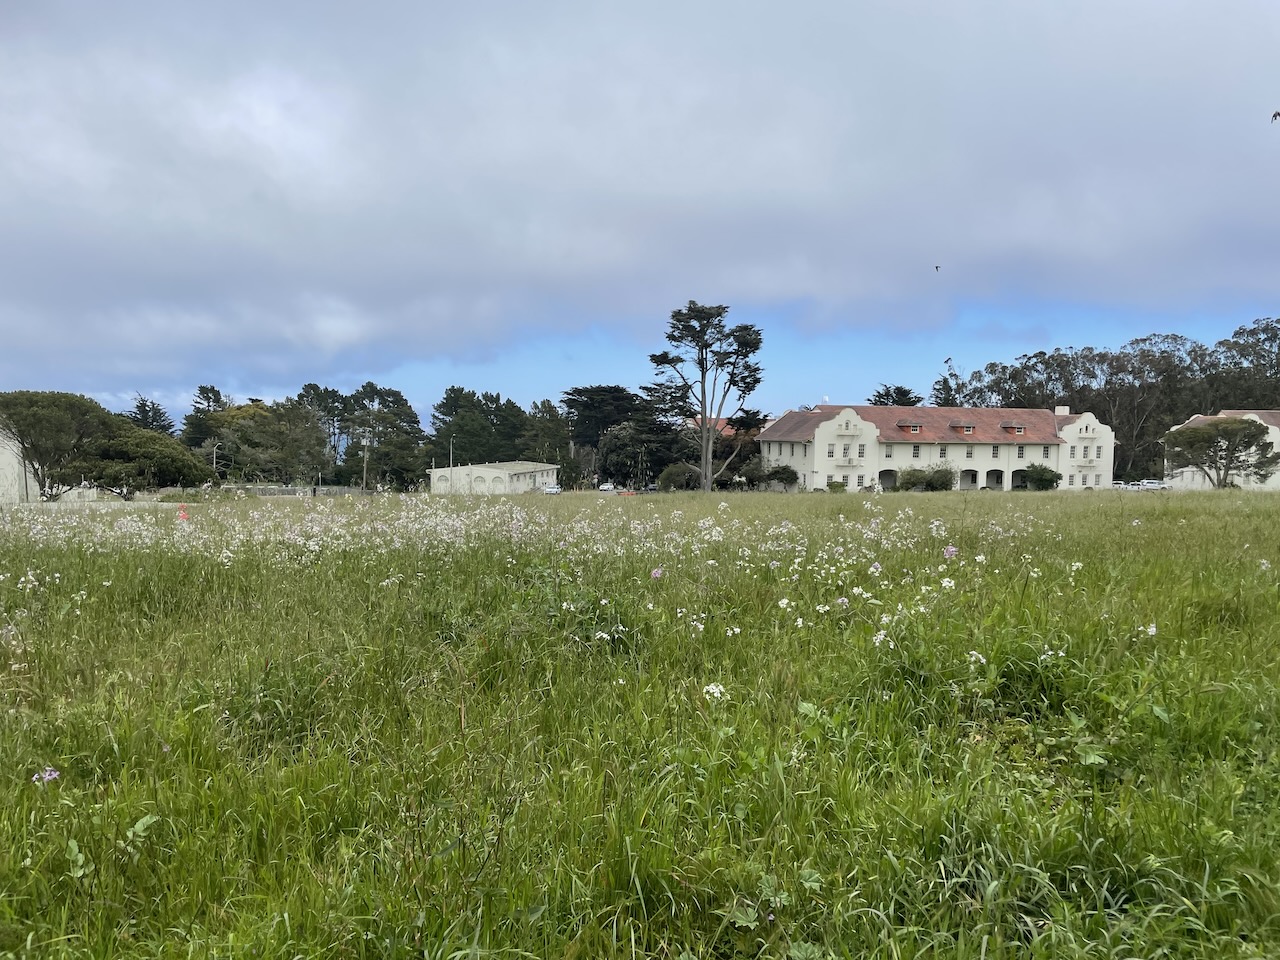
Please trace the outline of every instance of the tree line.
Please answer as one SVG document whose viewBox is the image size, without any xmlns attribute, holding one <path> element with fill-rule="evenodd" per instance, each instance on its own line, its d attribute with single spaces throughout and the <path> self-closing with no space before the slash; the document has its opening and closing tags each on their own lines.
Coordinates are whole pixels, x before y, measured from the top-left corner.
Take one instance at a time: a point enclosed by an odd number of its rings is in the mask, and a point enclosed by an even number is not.
<svg viewBox="0 0 1280 960">
<path fill-rule="evenodd" d="M 1014 407 L 1048 408 L 1067 404 L 1074 413 L 1091 412 L 1116 432 L 1115 477 L 1121 481 L 1163 476 L 1166 434 L 1195 415 L 1227 410 L 1280 409 L 1280 319 L 1262 318 L 1237 328 L 1232 335 L 1210 346 L 1177 334 L 1158 334 L 1134 339 L 1117 349 L 1061 348 L 1019 356 L 1012 363 L 992 362 L 965 377 L 950 364 L 934 383 L 928 400 L 935 406 Z"/>
<path fill-rule="evenodd" d="M 744 405 L 763 375 L 755 357 L 762 343 L 760 331 L 750 324 L 727 325 L 728 306 L 705 306 L 692 301 L 671 314 L 666 349 L 651 356 L 656 379 L 636 392 L 618 384 L 578 386 L 525 408 L 500 394 L 449 386 L 425 423 L 401 391 L 369 381 L 350 393 L 316 383 L 305 383 L 296 394 L 272 402 L 253 397 L 237 399 L 212 384 L 200 385 L 179 423 L 155 399 L 137 395 L 132 409 L 113 414 L 96 401 L 76 394 L 35 391 L 0 392 L 0 437 L 18 449 L 46 497 L 84 483 L 126 496 L 143 487 L 186 486 L 217 482 L 263 482 L 307 487 L 333 485 L 392 490 L 421 489 L 435 466 L 526 460 L 557 464 L 561 483 L 570 487 L 605 482 L 711 488 L 732 467 L 745 468 L 764 415 Z M 747 469 L 753 483 L 764 479 Z"/>
<path fill-rule="evenodd" d="M 311 382 L 284 400 L 235 399 L 213 385 L 200 385 L 179 424 L 154 399 L 138 396 L 132 409 L 116 415 L 80 395 L 29 391 L 0 392 L 0 434 L 19 450 L 46 493 L 85 483 L 116 491 L 223 481 L 348 486 L 402 490 L 423 486 L 432 466 L 525 459 L 556 464 L 564 486 L 659 483 L 668 487 L 758 486 L 769 482 L 794 483 L 794 477 L 766 471 L 753 447 L 766 415 L 746 405 L 764 377 L 756 358 L 763 342 L 758 327 L 726 324 L 727 306 L 705 306 L 692 301 L 671 313 L 664 350 L 650 355 L 655 380 L 637 390 L 613 383 L 578 386 L 524 408 L 499 393 L 449 386 L 425 423 L 400 391 L 369 382 L 349 393 Z M 1280 409 L 1280 321 L 1262 317 L 1211 346 L 1179 335 L 1160 334 L 1134 339 L 1117 349 L 1059 348 L 992 363 L 965 376 L 949 363 L 934 382 L 928 400 L 938 406 L 1050 408 L 1066 404 L 1075 412 L 1093 412 L 1117 434 L 1116 479 L 1129 480 L 1162 475 L 1168 431 L 1197 414 L 1233 409 Z M 905 387 L 882 384 L 868 402 L 909 406 L 925 399 Z"/>
</svg>

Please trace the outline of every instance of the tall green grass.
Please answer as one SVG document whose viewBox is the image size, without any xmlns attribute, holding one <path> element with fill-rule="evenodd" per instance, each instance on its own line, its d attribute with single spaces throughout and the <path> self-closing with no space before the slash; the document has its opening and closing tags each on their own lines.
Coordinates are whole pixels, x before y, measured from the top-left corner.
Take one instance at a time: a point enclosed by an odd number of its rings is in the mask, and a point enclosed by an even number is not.
<svg viewBox="0 0 1280 960">
<path fill-rule="evenodd" d="M 0 956 L 23 957 L 1100 957 L 1268 957 L 1280 955 L 1280 789 L 1277 726 L 1280 501 L 1267 496 L 1100 493 L 1091 495 L 673 496 L 204 504 L 175 511 L 11 512 L 0 519 Z"/>
</svg>

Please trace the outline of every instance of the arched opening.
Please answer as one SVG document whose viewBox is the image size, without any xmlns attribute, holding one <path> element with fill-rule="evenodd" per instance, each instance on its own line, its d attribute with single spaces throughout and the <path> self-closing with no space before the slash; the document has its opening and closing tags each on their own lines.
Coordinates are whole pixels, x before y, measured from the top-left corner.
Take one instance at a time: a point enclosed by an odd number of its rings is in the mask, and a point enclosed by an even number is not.
<svg viewBox="0 0 1280 960">
<path fill-rule="evenodd" d="M 1028 489 L 1027 475 L 1025 470 L 1019 469 L 1013 471 L 1011 475 L 1011 489 L 1016 490 Z"/>
<path fill-rule="evenodd" d="M 957 489 L 962 490 L 973 490 L 977 489 L 979 485 L 978 478 L 978 471 L 971 469 L 966 469 L 959 472 L 957 485 Z"/>
<path fill-rule="evenodd" d="M 1000 490 L 1004 490 L 1004 471 L 996 469 L 986 471 L 986 479 L 985 486 L 991 489 Z"/>
<path fill-rule="evenodd" d="M 879 486 L 882 490 L 886 490 L 896 487 L 898 474 L 896 470 L 881 470 L 877 478 Z"/>
</svg>

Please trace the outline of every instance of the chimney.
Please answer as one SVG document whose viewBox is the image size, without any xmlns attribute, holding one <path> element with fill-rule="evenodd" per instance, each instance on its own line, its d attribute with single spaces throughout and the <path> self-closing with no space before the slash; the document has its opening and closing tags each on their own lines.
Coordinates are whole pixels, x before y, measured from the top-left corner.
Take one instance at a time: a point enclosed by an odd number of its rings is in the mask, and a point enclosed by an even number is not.
<svg viewBox="0 0 1280 960">
<path fill-rule="evenodd" d="M 1054 412 L 1056 416 L 1065 416 L 1070 415 L 1070 407 L 1066 405 L 1060 405 L 1055 407 Z"/>
</svg>

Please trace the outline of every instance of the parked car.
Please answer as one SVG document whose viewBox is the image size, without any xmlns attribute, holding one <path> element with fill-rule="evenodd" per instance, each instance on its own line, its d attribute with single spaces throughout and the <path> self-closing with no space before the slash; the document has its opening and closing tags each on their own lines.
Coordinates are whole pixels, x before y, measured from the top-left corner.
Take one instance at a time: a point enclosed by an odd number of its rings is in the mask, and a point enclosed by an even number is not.
<svg viewBox="0 0 1280 960">
<path fill-rule="evenodd" d="M 547 485 L 542 488 L 542 493 L 550 495 L 558 495 L 563 491 L 560 485 Z"/>
<path fill-rule="evenodd" d="M 1172 490 L 1171 486 L 1166 482 L 1162 480 L 1152 479 L 1145 479 L 1139 482 L 1140 489 L 1145 490 Z"/>
<path fill-rule="evenodd" d="M 602 492 L 613 492 L 617 489 L 614 484 L 609 482 L 607 482 L 600 485 L 598 489 Z"/>
</svg>

